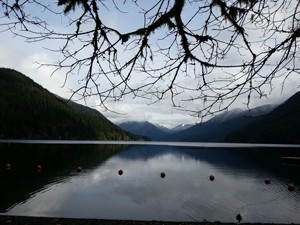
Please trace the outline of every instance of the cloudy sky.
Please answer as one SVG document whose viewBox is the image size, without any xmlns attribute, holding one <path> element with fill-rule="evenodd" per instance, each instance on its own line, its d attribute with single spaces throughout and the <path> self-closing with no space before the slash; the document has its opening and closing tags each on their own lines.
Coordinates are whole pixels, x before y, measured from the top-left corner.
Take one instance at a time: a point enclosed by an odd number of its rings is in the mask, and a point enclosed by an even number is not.
<svg viewBox="0 0 300 225">
<path fill-rule="evenodd" d="M 48 67 L 41 67 L 35 62 L 46 63 L 56 62 L 58 55 L 44 48 L 55 48 L 59 43 L 52 41 L 33 43 L 27 43 L 23 38 L 14 36 L 11 32 L 5 32 L 0 34 L 0 67 L 13 68 L 28 76 L 48 90 L 65 98 L 69 98 L 72 92 L 78 85 L 78 76 L 69 77 L 65 82 L 65 70 L 60 70 L 52 75 L 54 68 Z M 128 97 L 121 100 L 122 101 L 108 103 L 110 109 L 119 113 L 114 113 L 106 111 L 102 108 L 98 107 L 99 100 L 95 97 L 91 97 L 79 103 L 85 104 L 98 110 L 113 122 L 117 123 L 127 121 L 147 121 L 169 127 L 173 127 L 180 124 L 195 123 L 201 120 L 184 111 L 180 111 L 172 107 L 171 101 L 167 99 L 157 103 L 151 104 L 143 99 L 135 99 Z M 281 85 L 282 79 L 273 80 L 272 92 L 266 91 L 267 97 L 262 99 L 254 97 L 251 101 L 251 107 L 254 107 L 265 104 L 277 104 L 285 100 L 292 95 L 298 90 L 298 82 L 294 82 L 296 78 L 291 77 L 291 79 L 287 80 L 283 91 Z M 134 25 L 138 26 L 142 26 L 142 20 L 136 20 L 138 14 L 126 14 L 126 19 L 120 19 L 119 15 L 112 10 L 107 15 L 106 22 L 120 29 L 134 29 Z M 230 107 L 235 108 L 245 108 L 246 96 L 242 96 Z M 64 29 L 66 25 L 59 19 L 53 23 L 60 30 Z M 187 104 L 199 104 L 191 102 Z M 197 105 L 196 107 L 201 107 L 201 105 Z"/>
</svg>

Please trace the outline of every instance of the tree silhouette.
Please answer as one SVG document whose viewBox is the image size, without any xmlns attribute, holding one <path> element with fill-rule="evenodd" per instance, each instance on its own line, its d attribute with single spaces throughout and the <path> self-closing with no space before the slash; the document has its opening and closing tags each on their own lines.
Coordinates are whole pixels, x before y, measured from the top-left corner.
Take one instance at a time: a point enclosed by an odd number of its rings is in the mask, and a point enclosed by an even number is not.
<svg viewBox="0 0 300 225">
<path fill-rule="evenodd" d="M 298 0 L 234 0 L 230 1 L 220 0 L 159 0 L 155 1 L 139 0 L 125 0 L 121 2 L 93 0 L 61 0 L 57 2 L 32 0 L 0 0 L 2 17 L 0 27 L 2 32 L 8 31 L 25 38 L 29 42 L 46 41 L 50 40 L 57 41 L 62 44 L 56 51 L 63 57 L 56 63 L 43 65 L 54 66 L 54 72 L 61 69 L 67 69 L 66 77 L 76 74 L 84 74 L 82 86 L 74 91 L 73 95 L 88 96 L 98 96 L 103 107 L 107 107 L 107 102 L 119 100 L 126 96 L 144 98 L 153 103 L 169 97 L 173 106 L 201 117 L 213 113 L 225 110 L 241 96 L 248 96 L 245 104 L 249 105 L 252 97 L 263 97 L 273 89 L 274 79 L 279 79 L 283 88 L 288 78 L 299 75 L 299 54 L 300 20 Z M 106 17 L 111 10 L 118 13 L 120 22 L 132 13 L 140 14 L 139 20 L 132 21 L 136 28 L 126 30 L 110 24 Z M 68 19 L 66 32 L 56 30 L 42 13 L 34 13 L 32 7 L 40 8 L 43 12 Z"/>
</svg>

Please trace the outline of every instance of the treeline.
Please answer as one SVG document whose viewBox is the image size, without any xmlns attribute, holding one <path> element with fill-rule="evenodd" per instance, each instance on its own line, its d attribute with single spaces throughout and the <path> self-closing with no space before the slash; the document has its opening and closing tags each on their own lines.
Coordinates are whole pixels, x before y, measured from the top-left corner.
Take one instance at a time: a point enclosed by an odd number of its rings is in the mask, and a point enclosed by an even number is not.
<svg viewBox="0 0 300 225">
<path fill-rule="evenodd" d="M 104 117 L 103 118 L 83 112 L 77 110 L 67 104 L 64 100 L 57 97 L 24 75 L 14 70 L 10 69 L 0 68 L 0 139 L 59 139 L 68 140 L 72 139 L 81 140 L 129 140 L 136 138 L 120 129 Z"/>
</svg>

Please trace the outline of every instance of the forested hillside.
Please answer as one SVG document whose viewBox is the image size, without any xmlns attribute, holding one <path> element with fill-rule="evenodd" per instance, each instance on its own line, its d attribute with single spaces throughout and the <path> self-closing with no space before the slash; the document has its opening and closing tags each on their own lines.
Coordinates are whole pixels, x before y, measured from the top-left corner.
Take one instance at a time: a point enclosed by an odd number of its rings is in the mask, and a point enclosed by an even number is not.
<svg viewBox="0 0 300 225">
<path fill-rule="evenodd" d="M 202 142 L 224 142 L 224 139 L 227 135 L 256 120 L 262 115 L 269 113 L 274 106 L 269 105 L 265 105 L 267 106 L 258 107 L 251 110 L 242 110 L 238 109 L 229 111 L 216 116 L 209 120 L 205 122 L 196 124 L 190 128 L 183 131 L 172 134 L 163 138 L 163 140 L 170 141 L 179 141 Z"/>
<path fill-rule="evenodd" d="M 228 142 L 245 142 L 254 143 L 252 142 L 261 143 L 285 143 L 290 144 L 295 143 L 299 144 L 300 142 L 300 91 L 290 98 L 285 102 L 276 108 L 268 114 L 262 117 L 258 120 L 244 127 L 237 131 L 230 134 L 225 140 Z"/>
<path fill-rule="evenodd" d="M 64 101 L 60 99 L 24 75 L 14 70 L 10 69 L 0 68 L 0 139 L 7 139 L 76 139 L 80 140 L 84 139 L 99 140 L 129 140 L 133 137 L 119 128 L 104 117 L 102 118 L 95 116 L 76 110 L 70 106 Z"/>
</svg>

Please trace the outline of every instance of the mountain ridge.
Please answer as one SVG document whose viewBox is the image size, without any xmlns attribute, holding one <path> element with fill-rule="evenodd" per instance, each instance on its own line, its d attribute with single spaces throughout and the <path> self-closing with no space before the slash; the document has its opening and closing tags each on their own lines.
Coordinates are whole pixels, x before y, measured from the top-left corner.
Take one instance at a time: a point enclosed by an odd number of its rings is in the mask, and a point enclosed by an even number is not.
<svg viewBox="0 0 300 225">
<path fill-rule="evenodd" d="M 247 110 L 235 109 L 220 114 L 207 121 L 195 124 L 180 125 L 171 129 L 156 124 L 152 124 L 148 121 L 142 122 L 134 122 L 134 121 L 123 123 L 117 126 L 110 121 L 98 111 L 85 106 L 56 96 L 26 76 L 14 70 L 10 69 L 0 68 L 0 106 L 2 110 L 0 112 L 0 138 L 5 139 L 13 138 L 36 139 L 80 139 L 103 140 L 138 140 L 174 141 L 209 142 L 249 142 L 272 143 L 300 143 L 299 131 L 300 123 L 300 92 L 296 93 L 280 105 L 266 105 Z"/>
<path fill-rule="evenodd" d="M 135 134 L 137 134 L 148 137 L 151 140 L 157 140 L 162 137 L 168 134 L 169 134 L 167 130 L 168 128 L 163 129 L 163 128 L 157 126 L 147 121 L 141 122 L 127 121 L 129 122 L 125 122 L 118 125 L 120 128 L 128 132 Z"/>
<path fill-rule="evenodd" d="M 298 92 L 282 103 L 278 105 L 263 105 L 249 110 L 235 109 L 222 113 L 214 117 L 207 121 L 195 124 L 182 131 L 166 130 L 168 128 L 163 128 L 164 133 L 151 138 L 157 141 L 202 142 L 244 142 L 277 143 L 300 143 L 300 136 L 297 135 L 298 131 L 297 128 L 300 127 L 300 122 L 298 123 L 300 116 L 300 92 Z M 137 123 L 142 124 L 142 122 L 131 122 L 131 126 L 135 126 Z M 141 130 L 135 131 L 133 129 L 127 128 L 131 132 L 141 132 Z M 273 123 L 270 118 L 275 119 L 280 122 Z M 156 125 L 155 129 L 160 128 L 161 127 Z M 261 134 L 263 133 L 273 134 L 271 135 Z M 251 129 L 251 133 L 249 127 L 256 127 Z M 263 128 L 267 130 L 262 133 Z M 150 126 L 148 121 L 146 125 Z M 263 124 L 268 122 L 268 125 Z M 277 134 L 274 133 L 277 129 Z M 270 136 L 274 135 L 273 138 Z M 243 131 L 247 129 L 248 131 Z"/>
<path fill-rule="evenodd" d="M 256 121 L 232 133 L 226 137 L 225 141 L 230 142 L 241 142 L 254 143 L 252 142 L 261 143 L 295 144 L 300 143 L 300 137 L 299 133 L 300 127 L 300 92 L 298 92 L 292 96 L 284 102 L 275 108 L 268 114 Z"/>
<path fill-rule="evenodd" d="M 66 104 L 66 102 L 57 97 L 25 75 L 13 69 L 0 68 L 0 121 L 0 138 L 5 139 L 62 139 L 67 140 L 71 139 L 84 140 L 88 139 L 93 140 L 132 140 L 135 136 L 125 132 L 108 120 L 103 118 L 101 119 L 79 111 Z"/>
<path fill-rule="evenodd" d="M 225 112 L 216 116 L 205 122 L 199 123 L 193 126 L 192 127 L 181 132 L 178 132 L 172 135 L 167 136 L 162 139 L 164 141 L 180 141 L 203 142 L 223 142 L 226 136 L 233 131 L 238 129 L 247 124 L 255 120 L 257 116 L 267 113 L 275 107 L 270 105 L 268 106 L 257 107 L 251 110 L 242 110 L 238 109 Z"/>
</svg>

